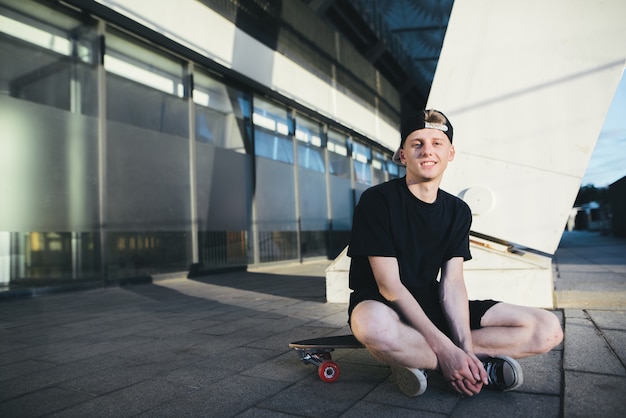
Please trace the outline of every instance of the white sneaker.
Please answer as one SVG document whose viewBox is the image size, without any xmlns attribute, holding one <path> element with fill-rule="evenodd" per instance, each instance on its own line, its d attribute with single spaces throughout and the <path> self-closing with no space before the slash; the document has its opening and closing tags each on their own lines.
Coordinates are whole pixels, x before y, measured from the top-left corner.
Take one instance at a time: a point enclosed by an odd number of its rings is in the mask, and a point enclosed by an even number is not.
<svg viewBox="0 0 626 418">
<path fill-rule="evenodd" d="M 394 378 L 401 392 L 408 396 L 413 397 L 421 395 L 426 391 L 427 385 L 427 376 L 425 371 L 418 369 L 409 368 L 401 366 L 392 366 L 392 370 Z"/>
</svg>

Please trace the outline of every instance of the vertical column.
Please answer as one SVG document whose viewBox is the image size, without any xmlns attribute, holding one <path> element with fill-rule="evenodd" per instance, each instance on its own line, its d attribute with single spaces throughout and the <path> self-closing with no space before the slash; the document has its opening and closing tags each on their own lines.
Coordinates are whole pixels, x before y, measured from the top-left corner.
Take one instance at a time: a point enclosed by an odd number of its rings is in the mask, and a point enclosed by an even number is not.
<svg viewBox="0 0 626 418">
<path fill-rule="evenodd" d="M 10 281 L 10 263 L 11 259 L 10 255 L 10 247 L 11 233 L 7 231 L 0 231 L 0 285 L 8 285 Z"/>
<path fill-rule="evenodd" d="M 323 149 L 324 151 L 325 177 L 326 186 L 327 206 L 328 233 L 327 248 L 327 253 L 329 256 L 334 253 L 333 244 L 333 227 L 332 204 L 331 182 L 330 173 L 331 169 L 330 164 L 328 146 L 328 124 L 323 124 L 323 142 L 325 145 Z"/>
<path fill-rule="evenodd" d="M 75 149 L 79 144 L 84 146 L 84 141 L 72 141 L 69 141 L 67 152 L 68 154 L 68 160 L 72 166 L 68 180 L 70 184 L 69 189 L 71 193 L 70 200 L 70 214 L 69 219 L 71 224 L 74 224 L 76 219 L 80 216 L 86 197 L 81 191 L 80 181 L 84 174 L 82 167 L 82 154 Z M 70 112 L 80 114 L 82 110 L 82 87 L 78 73 L 78 36 L 76 35 L 71 39 L 72 47 L 70 74 Z M 72 279 L 78 279 L 82 272 L 82 237 L 79 231 L 71 231 L 71 238 L 70 243 L 71 247 Z"/>
<path fill-rule="evenodd" d="M 103 21 L 99 21 L 97 31 L 100 42 L 98 53 L 100 57 L 98 64 L 97 75 L 98 106 L 98 198 L 99 220 L 100 252 L 100 273 L 103 281 L 107 281 L 107 214 L 106 208 L 107 166 L 106 131 L 107 120 L 106 107 L 106 77 L 104 65 L 105 53 L 105 25 Z"/>
<path fill-rule="evenodd" d="M 293 163 L 294 177 L 294 186 L 296 226 L 297 257 L 302 263 L 303 259 L 302 252 L 301 219 L 300 202 L 299 196 L 300 192 L 299 187 L 299 176 L 298 153 L 298 145 L 295 136 L 296 122 L 293 110 L 290 109 L 287 116 L 289 120 L 289 135 L 292 141 L 294 161 Z"/>
<path fill-rule="evenodd" d="M 356 207 L 357 202 L 356 191 L 356 180 L 354 160 L 353 151 L 354 144 L 354 140 L 351 135 L 348 139 L 348 143 L 349 147 L 348 152 L 349 158 L 350 172 L 350 176 L 352 195 L 352 208 Z"/>
<path fill-rule="evenodd" d="M 193 91 L 194 87 L 193 80 L 194 65 L 193 62 L 188 62 L 185 71 L 185 87 L 188 106 L 189 142 L 189 168 L 190 190 L 190 209 L 191 231 L 192 259 L 192 263 L 199 263 L 198 222 L 197 209 L 197 186 L 196 140 L 195 117 L 195 107 L 193 99 Z"/>
<path fill-rule="evenodd" d="M 252 168 L 252 182 L 251 211 L 251 230 L 250 245 L 252 245 L 253 258 L 252 263 L 255 264 L 259 264 L 260 260 L 258 222 L 257 205 L 256 197 L 257 195 L 257 176 L 256 151 L 255 128 L 254 120 L 255 96 L 251 95 L 251 99 L 249 105 L 250 106 L 249 110 L 250 118 L 249 122 L 250 126 L 251 146 Z"/>
</svg>

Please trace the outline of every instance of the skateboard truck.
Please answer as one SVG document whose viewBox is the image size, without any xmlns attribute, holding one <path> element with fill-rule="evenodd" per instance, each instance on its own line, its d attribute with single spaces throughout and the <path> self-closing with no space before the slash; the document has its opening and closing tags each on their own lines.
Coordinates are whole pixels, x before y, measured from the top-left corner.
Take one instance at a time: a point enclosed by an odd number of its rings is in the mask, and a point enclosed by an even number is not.
<svg viewBox="0 0 626 418">
<path fill-rule="evenodd" d="M 336 336 L 317 338 L 290 343 L 289 347 L 296 350 L 302 362 L 306 364 L 314 364 L 318 369 L 318 375 L 323 382 L 330 383 L 336 382 L 340 375 L 340 370 L 339 365 L 332 360 L 331 352 L 338 348 L 352 349 L 365 348 L 353 335 Z"/>
<path fill-rule="evenodd" d="M 327 383 L 333 383 L 340 377 L 340 370 L 339 365 L 332 360 L 332 356 L 330 352 L 334 349 L 326 349 L 322 350 L 316 349 L 311 350 L 307 349 L 297 349 L 299 356 L 303 363 L 315 365 L 318 369 L 318 374 L 321 380 Z"/>
</svg>

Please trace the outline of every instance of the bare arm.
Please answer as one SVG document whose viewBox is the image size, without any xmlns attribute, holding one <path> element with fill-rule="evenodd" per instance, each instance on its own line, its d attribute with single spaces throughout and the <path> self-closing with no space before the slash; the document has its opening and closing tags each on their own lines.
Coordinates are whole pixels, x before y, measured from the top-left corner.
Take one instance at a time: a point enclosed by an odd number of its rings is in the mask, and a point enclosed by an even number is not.
<svg viewBox="0 0 626 418">
<path fill-rule="evenodd" d="M 469 364 L 470 369 L 477 381 L 481 381 L 486 384 L 488 381 L 486 373 L 480 361 L 474 354 L 470 325 L 468 297 L 463 274 L 463 261 L 462 257 L 454 257 L 443 265 L 442 272 L 440 294 L 443 310 L 449 325 L 452 338 L 456 345 L 468 354 L 471 360 Z"/>
<path fill-rule="evenodd" d="M 439 352 L 449 349 L 454 345 L 450 339 L 438 329 L 426 315 L 420 305 L 405 286 L 401 283 L 397 259 L 392 257 L 380 257 L 370 256 L 369 261 L 371 266 L 380 292 L 383 297 L 397 307 L 412 327 L 422 334 L 437 356 Z"/>
<path fill-rule="evenodd" d="M 444 264 L 441 275 L 440 299 L 442 303 L 444 313 L 449 324 L 451 332 L 451 337 L 457 346 L 467 352 L 472 352 L 473 348 L 470 329 L 470 323 L 467 292 L 463 275 L 463 259 L 460 257 L 455 257 Z"/>
<path fill-rule="evenodd" d="M 370 256 L 369 261 L 382 296 L 396 306 L 412 327 L 422 334 L 435 354 L 438 362 L 437 366 L 444 376 L 458 392 L 470 395 L 480 392 L 482 384 L 476 380 L 481 377 L 479 369 L 483 370 L 478 359 L 463 349 L 458 347 L 455 343 L 438 329 L 426 315 L 416 300 L 402 283 L 400 278 L 397 260 L 392 257 L 378 257 Z M 457 331 L 453 331 L 453 336 L 461 335 L 465 342 L 471 344 L 471 336 L 458 331 L 466 328 L 469 334 L 469 313 L 466 311 L 467 327 L 459 326 Z M 458 300 L 459 294 L 453 291 L 450 295 L 449 301 Z M 465 306 L 467 306 L 467 296 L 465 296 Z M 457 319 L 455 323 L 461 324 Z M 453 283 L 448 283 L 454 288 Z"/>
</svg>

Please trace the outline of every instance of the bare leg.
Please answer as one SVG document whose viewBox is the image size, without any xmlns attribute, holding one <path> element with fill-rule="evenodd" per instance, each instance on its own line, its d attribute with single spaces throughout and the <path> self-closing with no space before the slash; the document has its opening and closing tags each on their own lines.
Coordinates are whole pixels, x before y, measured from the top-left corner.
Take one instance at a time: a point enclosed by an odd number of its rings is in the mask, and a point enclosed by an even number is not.
<svg viewBox="0 0 626 418">
<path fill-rule="evenodd" d="M 500 303 L 495 305 L 486 312 L 481 321 L 482 329 L 472 331 L 472 337 L 475 353 L 492 355 L 501 354 L 516 358 L 520 358 L 548 352 L 562 341 L 563 335 L 561 326 L 557 317 L 549 311 L 504 303 Z"/>
<path fill-rule="evenodd" d="M 396 312 L 384 304 L 377 301 L 370 300 L 359 303 L 355 308 L 351 317 L 351 328 L 356 338 L 363 343 L 374 357 L 387 364 L 398 364 L 406 367 L 435 370 L 438 366 L 436 355 L 419 332 L 403 323 Z"/>
</svg>

